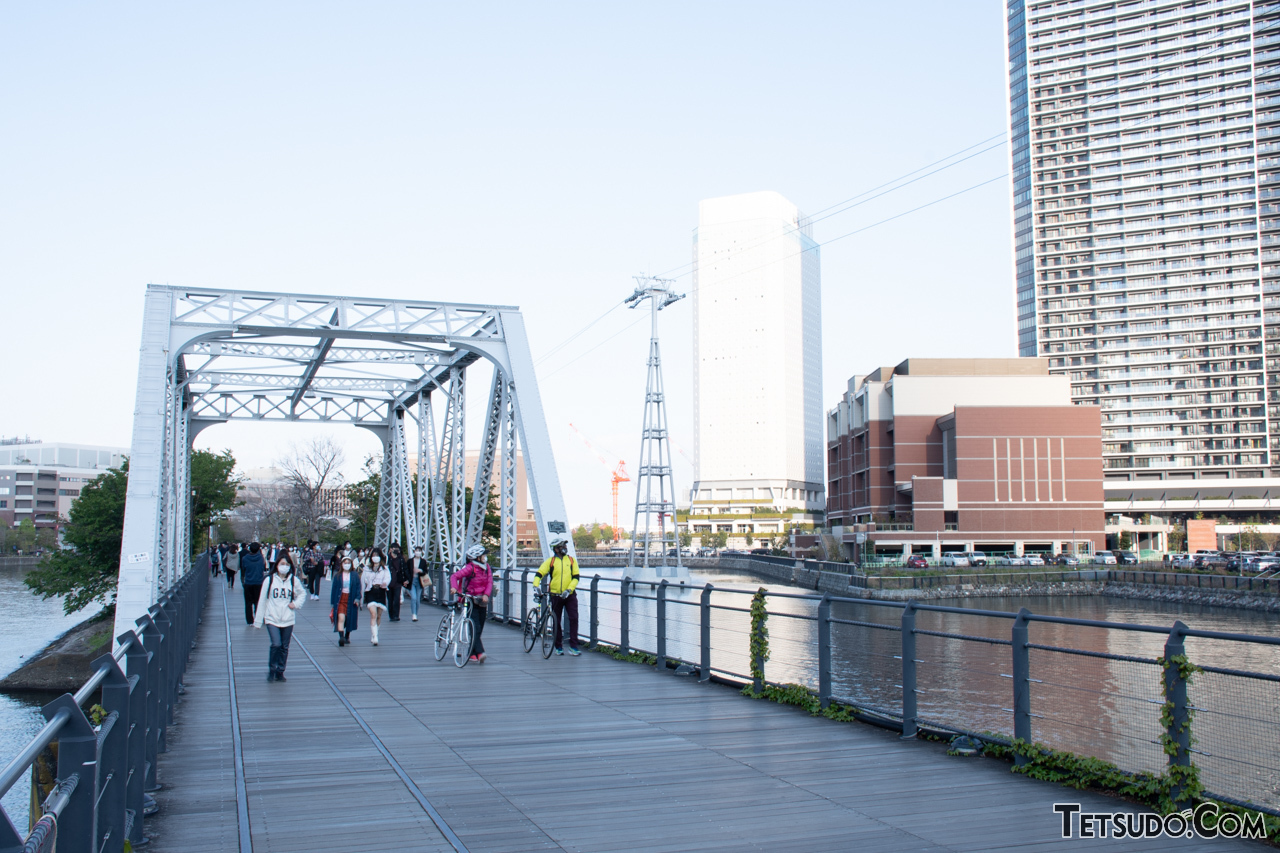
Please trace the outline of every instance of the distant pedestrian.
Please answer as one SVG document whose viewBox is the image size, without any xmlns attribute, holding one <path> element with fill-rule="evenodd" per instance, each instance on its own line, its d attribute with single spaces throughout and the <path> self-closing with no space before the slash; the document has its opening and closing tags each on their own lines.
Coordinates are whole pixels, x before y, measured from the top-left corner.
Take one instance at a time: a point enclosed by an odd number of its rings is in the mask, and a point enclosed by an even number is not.
<svg viewBox="0 0 1280 853">
<path fill-rule="evenodd" d="M 350 634 L 358 628 L 358 620 L 362 599 L 362 581 L 351 556 L 344 553 L 340 558 L 338 565 L 333 567 L 331 581 L 331 620 L 335 632 L 339 634 L 338 643 L 340 647 L 350 643 Z"/>
<path fill-rule="evenodd" d="M 261 543 L 254 542 L 249 545 L 249 552 L 242 557 L 240 562 L 242 578 L 242 586 L 245 602 L 246 623 L 251 625 L 255 622 L 256 609 L 265 575 L 266 565 L 264 558 L 261 552 L 262 548 Z"/>
<path fill-rule="evenodd" d="M 306 588 L 298 577 L 291 557 L 287 551 L 282 551 L 277 558 L 275 569 L 262 587 L 254 625 L 258 628 L 266 626 L 270 640 L 268 681 L 286 681 L 284 674 L 287 662 L 291 637 L 296 619 L 296 611 L 306 600 Z"/>
<path fill-rule="evenodd" d="M 483 545 L 477 544 L 469 548 L 466 553 L 468 560 L 464 567 L 453 574 L 450 580 L 452 588 L 458 593 L 472 596 L 471 618 L 473 625 L 473 645 L 470 660 L 482 663 L 487 659 L 481 637 L 493 591 L 493 573 L 487 562 L 487 552 Z"/>
<path fill-rule="evenodd" d="M 414 555 L 408 562 L 408 569 L 411 579 L 411 604 L 412 621 L 418 621 L 418 614 L 421 601 L 426 597 L 426 589 L 431 586 L 431 581 L 428 571 L 428 565 L 423 555 L 423 548 L 419 546 L 414 549 Z"/>
<path fill-rule="evenodd" d="M 388 592 L 388 613 L 389 621 L 394 622 L 400 621 L 400 615 L 402 599 L 405 588 L 410 585 L 410 580 L 402 553 L 399 545 L 393 544 L 389 550 L 388 568 L 391 575 L 391 582 Z"/>
<path fill-rule="evenodd" d="M 212 578 L 218 576 L 221 564 L 220 555 L 217 547 L 211 544 L 208 549 L 208 558 Z"/>
<path fill-rule="evenodd" d="M 371 644 L 375 646 L 379 645 L 379 629 L 383 613 L 387 612 L 388 591 L 391 584 L 391 574 L 385 563 L 381 549 L 376 547 L 370 550 L 368 558 L 368 566 L 362 574 L 362 589 L 365 605 L 370 615 L 370 624 Z"/>
<path fill-rule="evenodd" d="M 234 584 L 236 575 L 239 570 L 241 554 L 240 553 L 240 546 L 236 543 L 231 543 L 224 558 L 224 570 L 226 574 L 229 589 L 234 589 Z"/>
<path fill-rule="evenodd" d="M 319 600 L 319 585 L 323 567 L 323 555 L 318 547 L 318 543 L 314 540 L 309 540 L 301 558 L 308 591 L 312 600 Z"/>
<path fill-rule="evenodd" d="M 563 535 L 558 535 L 550 540 L 554 555 L 547 559 L 537 571 L 538 582 L 550 572 L 551 577 L 549 587 L 552 609 L 555 620 L 554 648 L 557 654 L 564 654 L 562 631 L 563 614 L 567 609 L 569 618 L 569 655 L 579 656 L 578 629 L 579 616 L 576 591 L 579 581 L 579 568 L 575 559 L 567 553 L 568 540 Z"/>
</svg>

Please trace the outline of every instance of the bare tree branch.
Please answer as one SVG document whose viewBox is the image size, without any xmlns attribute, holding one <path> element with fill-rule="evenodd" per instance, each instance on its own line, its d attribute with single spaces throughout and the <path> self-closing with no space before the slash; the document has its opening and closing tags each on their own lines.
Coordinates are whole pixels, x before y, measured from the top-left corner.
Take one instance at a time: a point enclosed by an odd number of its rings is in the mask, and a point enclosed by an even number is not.
<svg viewBox="0 0 1280 853">
<path fill-rule="evenodd" d="M 332 437 L 327 435 L 314 437 L 303 445 L 294 444 L 289 454 L 276 463 L 284 472 L 282 496 L 290 515 L 296 520 L 300 533 L 309 538 L 320 539 L 323 531 L 336 526 L 333 522 L 326 525 L 322 497 L 324 490 L 338 488 L 343 484 L 340 469 L 345 460 L 342 448 Z"/>
</svg>

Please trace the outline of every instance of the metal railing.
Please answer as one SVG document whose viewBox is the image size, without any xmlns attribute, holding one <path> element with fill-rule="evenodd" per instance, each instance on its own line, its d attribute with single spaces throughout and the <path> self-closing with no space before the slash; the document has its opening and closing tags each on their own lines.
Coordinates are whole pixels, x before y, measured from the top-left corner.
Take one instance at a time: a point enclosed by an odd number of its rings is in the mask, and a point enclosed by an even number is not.
<svg viewBox="0 0 1280 853">
<path fill-rule="evenodd" d="M 718 680 L 740 685 L 799 684 L 811 690 L 824 707 L 836 701 L 862 719 L 912 736 L 922 729 L 973 736 L 992 743 L 1009 744 L 1015 739 L 1110 761 L 1123 772 L 1160 774 L 1168 765 L 1195 762 L 1209 797 L 1280 816 L 1280 724 L 1273 699 L 1280 682 L 1280 638 L 1192 629 L 1180 622 L 1156 626 L 936 605 L 802 593 L 765 593 L 771 657 L 756 663 L 764 678 L 752 677 L 750 601 L 757 590 L 583 575 L 579 586 L 580 634 L 589 646 L 602 644 L 655 656 L 660 670 L 673 666 L 704 681 Z M 491 618 L 518 624 L 531 605 L 532 569 L 500 570 Z M 1187 681 L 1181 668 L 1163 663 L 1184 654 L 1201 669 Z M 1180 746 L 1175 756 L 1166 755 L 1163 737 Z"/>
<path fill-rule="evenodd" d="M 162 599 L 137 620 L 137 627 L 116 637 L 116 650 L 93 661 L 94 674 L 75 694 L 65 693 L 41 709 L 48 723 L 0 773 L 0 797 L 30 773 L 30 768 L 48 747 L 57 744 L 56 782 L 30 832 L 21 834 L 0 806 L 0 852 L 57 850 L 66 853 L 121 853 L 127 840 L 134 850 L 145 843 L 142 818 L 148 793 L 159 788 L 156 778 L 157 756 L 167 751 L 166 740 L 203 604 L 208 583 L 207 557 L 203 557 Z M 96 726 L 85 712 L 84 706 L 99 695 L 103 716 Z"/>
</svg>

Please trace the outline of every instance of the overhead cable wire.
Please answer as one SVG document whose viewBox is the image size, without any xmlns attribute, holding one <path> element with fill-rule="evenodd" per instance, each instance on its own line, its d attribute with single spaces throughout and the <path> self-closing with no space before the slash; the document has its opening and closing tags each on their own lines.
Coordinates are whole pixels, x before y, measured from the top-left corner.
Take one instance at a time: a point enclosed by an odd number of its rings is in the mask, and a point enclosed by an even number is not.
<svg viewBox="0 0 1280 853">
<path fill-rule="evenodd" d="M 616 309 L 622 306 L 626 302 L 620 301 L 611 306 L 608 310 L 572 335 L 560 343 L 535 361 L 535 366 L 542 363 L 586 332 L 594 326 L 603 320 Z"/>
<path fill-rule="evenodd" d="M 805 225 L 821 221 L 937 173 L 945 170 L 1005 144 L 1006 131 L 995 135 L 961 149 L 946 156 L 822 209 L 804 219 Z M 917 174 L 953 159 L 995 139 L 1002 141 L 925 174 Z M 785 230 L 782 234 L 769 236 L 751 245 L 744 246 L 743 250 L 750 250 L 770 241 L 790 236 L 796 229 Z M 687 262 L 658 275 L 663 277 L 692 266 L 692 262 Z M 692 269 L 674 276 L 680 278 L 690 274 Z M 862 198 L 883 189 L 885 191 L 869 198 Z"/>
</svg>

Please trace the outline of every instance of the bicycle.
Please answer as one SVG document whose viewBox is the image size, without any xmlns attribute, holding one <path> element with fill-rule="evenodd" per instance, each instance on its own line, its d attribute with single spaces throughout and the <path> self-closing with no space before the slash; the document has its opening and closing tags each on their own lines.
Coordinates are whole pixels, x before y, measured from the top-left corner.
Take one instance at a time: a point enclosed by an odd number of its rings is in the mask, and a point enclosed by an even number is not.
<svg viewBox="0 0 1280 853">
<path fill-rule="evenodd" d="M 437 661 L 442 660 L 451 645 L 453 649 L 453 661 L 458 668 L 465 667 L 470 658 L 474 641 L 474 627 L 471 620 L 472 597 L 468 595 L 458 595 L 446 614 L 442 618 L 435 639 L 434 654 Z"/>
<path fill-rule="evenodd" d="M 555 623 L 554 612 L 541 589 L 534 589 L 534 604 L 526 615 L 523 628 L 524 651 L 528 654 L 541 636 L 541 651 L 544 659 L 550 657 L 554 648 Z"/>
</svg>

